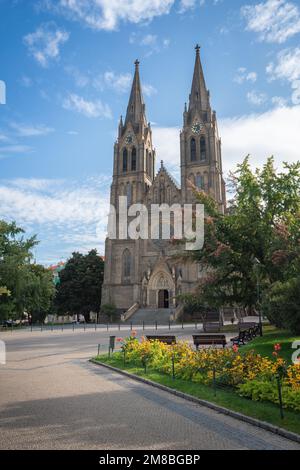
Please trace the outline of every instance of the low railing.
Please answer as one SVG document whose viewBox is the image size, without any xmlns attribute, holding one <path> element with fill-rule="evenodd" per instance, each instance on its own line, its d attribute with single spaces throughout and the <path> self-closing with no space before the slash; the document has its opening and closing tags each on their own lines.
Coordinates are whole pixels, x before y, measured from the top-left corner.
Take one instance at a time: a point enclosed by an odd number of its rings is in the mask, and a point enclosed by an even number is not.
<svg viewBox="0 0 300 470">
<path fill-rule="evenodd" d="M 134 315 L 140 307 L 140 304 L 137 302 L 134 304 L 123 314 L 122 321 L 126 321 L 132 317 L 132 315 Z"/>
</svg>

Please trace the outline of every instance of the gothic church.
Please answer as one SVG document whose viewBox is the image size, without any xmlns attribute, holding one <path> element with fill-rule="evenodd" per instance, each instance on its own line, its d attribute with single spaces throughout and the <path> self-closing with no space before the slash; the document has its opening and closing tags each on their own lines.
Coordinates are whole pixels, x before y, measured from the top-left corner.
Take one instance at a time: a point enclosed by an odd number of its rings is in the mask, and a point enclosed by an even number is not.
<svg viewBox="0 0 300 470">
<path fill-rule="evenodd" d="M 182 130 L 180 134 L 180 156 L 181 186 L 179 187 L 162 162 L 159 171 L 155 174 L 155 150 L 152 143 L 152 129 L 146 117 L 146 112 L 142 93 L 138 61 L 135 62 L 135 72 L 125 120 L 120 119 L 117 141 L 114 146 L 114 160 L 110 202 L 116 209 L 118 218 L 118 201 L 120 195 L 126 195 L 130 204 L 141 203 L 149 207 L 153 203 L 159 204 L 190 203 L 194 201 L 194 193 L 189 181 L 209 194 L 216 200 L 220 211 L 224 212 L 226 203 L 225 186 L 222 174 L 221 142 L 218 132 L 216 112 L 211 109 L 209 92 L 206 86 L 200 56 L 200 47 L 196 45 L 196 56 L 189 102 L 184 109 Z M 131 314 L 139 309 L 171 309 L 175 312 L 178 307 L 176 297 L 181 293 L 191 292 L 197 283 L 202 271 L 196 263 L 191 263 L 180 266 L 171 259 L 175 249 L 171 243 L 165 240 L 134 240 L 128 239 L 124 240 L 107 238 L 105 249 L 105 270 L 101 304 L 113 303 L 120 312 L 127 312 Z"/>
</svg>

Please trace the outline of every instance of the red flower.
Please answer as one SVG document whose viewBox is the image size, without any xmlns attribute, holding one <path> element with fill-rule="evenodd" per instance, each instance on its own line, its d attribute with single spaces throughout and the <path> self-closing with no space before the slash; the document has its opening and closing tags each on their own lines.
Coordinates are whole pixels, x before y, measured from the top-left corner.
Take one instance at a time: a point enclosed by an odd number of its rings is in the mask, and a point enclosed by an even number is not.
<svg viewBox="0 0 300 470">
<path fill-rule="evenodd" d="M 123 340 L 123 338 L 117 338 L 116 341 L 118 342 L 122 342 Z"/>
<path fill-rule="evenodd" d="M 138 333 L 134 330 L 132 331 L 131 332 L 131 336 L 135 337 L 137 334 Z"/>
<path fill-rule="evenodd" d="M 280 351 L 281 349 L 281 345 L 278 343 L 274 345 L 274 351 Z"/>
<path fill-rule="evenodd" d="M 235 346 L 234 344 L 232 348 L 235 353 L 237 353 L 239 349 L 238 347 L 239 346 L 235 344 Z"/>
<path fill-rule="evenodd" d="M 272 355 L 273 353 L 273 356 L 278 356 L 278 353 L 275 351 L 273 351 Z"/>
</svg>

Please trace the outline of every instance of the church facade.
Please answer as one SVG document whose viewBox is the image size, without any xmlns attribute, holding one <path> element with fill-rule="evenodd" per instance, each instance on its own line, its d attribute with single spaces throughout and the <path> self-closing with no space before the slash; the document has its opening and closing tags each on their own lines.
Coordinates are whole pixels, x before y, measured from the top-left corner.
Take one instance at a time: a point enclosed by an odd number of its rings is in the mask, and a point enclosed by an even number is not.
<svg viewBox="0 0 300 470">
<path fill-rule="evenodd" d="M 113 178 L 111 188 L 110 202 L 116 209 L 116 216 L 119 216 L 119 196 L 127 196 L 127 205 L 140 203 L 150 208 L 152 204 L 178 204 L 192 203 L 195 199 L 193 186 L 203 190 L 212 196 L 217 203 L 220 211 L 224 212 L 226 203 L 225 186 L 222 174 L 221 142 L 218 132 L 216 113 L 211 109 L 209 92 L 206 86 L 200 55 L 200 47 L 196 45 L 196 56 L 189 102 L 185 106 L 183 116 L 183 126 L 179 136 L 181 185 L 177 184 L 162 162 L 159 171 L 155 174 L 155 163 L 156 155 L 152 140 L 152 129 L 146 117 L 146 111 L 142 93 L 138 61 L 135 62 L 135 72 L 125 120 L 120 119 L 117 141 L 114 146 Z M 177 296 L 182 293 L 192 292 L 201 276 L 201 270 L 197 264 L 192 262 L 181 264 L 174 260 L 174 254 L 178 250 L 170 241 L 158 239 L 115 239 L 107 238 L 105 248 L 105 269 L 102 296 L 102 304 L 113 303 L 120 312 L 139 307 L 152 309 L 169 308 L 177 308 Z"/>
</svg>

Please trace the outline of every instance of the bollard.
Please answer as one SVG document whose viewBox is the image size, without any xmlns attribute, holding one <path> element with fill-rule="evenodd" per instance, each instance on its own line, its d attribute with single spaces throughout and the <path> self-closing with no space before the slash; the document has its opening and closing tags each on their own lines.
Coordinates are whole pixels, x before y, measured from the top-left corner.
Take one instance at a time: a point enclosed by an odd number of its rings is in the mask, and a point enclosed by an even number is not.
<svg viewBox="0 0 300 470">
<path fill-rule="evenodd" d="M 124 347 L 123 356 L 123 362 L 125 366 L 126 363 L 126 351 Z"/>
<path fill-rule="evenodd" d="M 74 330 L 75 326 L 74 321 L 72 325 L 73 329 L 72 327 L 73 331 L 74 333 Z"/>
<path fill-rule="evenodd" d="M 118 327 L 119 332 L 121 328 L 120 329 L 121 326 L 119 322 Z"/>
<path fill-rule="evenodd" d="M 95 331 L 97 331 L 97 324 L 95 319 Z"/>
<path fill-rule="evenodd" d="M 64 321 L 63 319 L 62 328 L 62 333 L 64 330 Z"/>
<path fill-rule="evenodd" d="M 133 325 L 131 321 L 130 323 L 130 331 L 132 331 L 133 327 Z"/>
<path fill-rule="evenodd" d="M 213 383 L 214 395 L 216 398 L 216 370 L 214 366 L 213 371 Z"/>
<path fill-rule="evenodd" d="M 155 330 L 157 330 L 157 325 L 158 327 L 157 321 L 156 319 L 155 324 Z"/>
<path fill-rule="evenodd" d="M 100 350 L 101 346 L 102 345 L 98 344 L 98 357 L 100 354 Z"/>
<path fill-rule="evenodd" d="M 172 359 L 172 377 L 174 381 L 175 378 L 175 361 L 174 352 L 173 350 Z"/>
<path fill-rule="evenodd" d="M 143 320 L 143 332 L 145 329 L 145 322 Z"/>
<path fill-rule="evenodd" d="M 51 326 L 51 330 L 53 333 L 53 322 L 52 320 Z"/>
<path fill-rule="evenodd" d="M 171 323 L 169 319 L 169 331 L 171 328 Z"/>
<path fill-rule="evenodd" d="M 281 377 L 277 376 L 278 395 L 279 401 L 280 413 L 281 419 L 284 419 L 283 407 L 282 396 L 282 390 L 280 378 Z"/>
<path fill-rule="evenodd" d="M 86 330 L 86 321 L 84 321 L 84 333 Z"/>
</svg>

